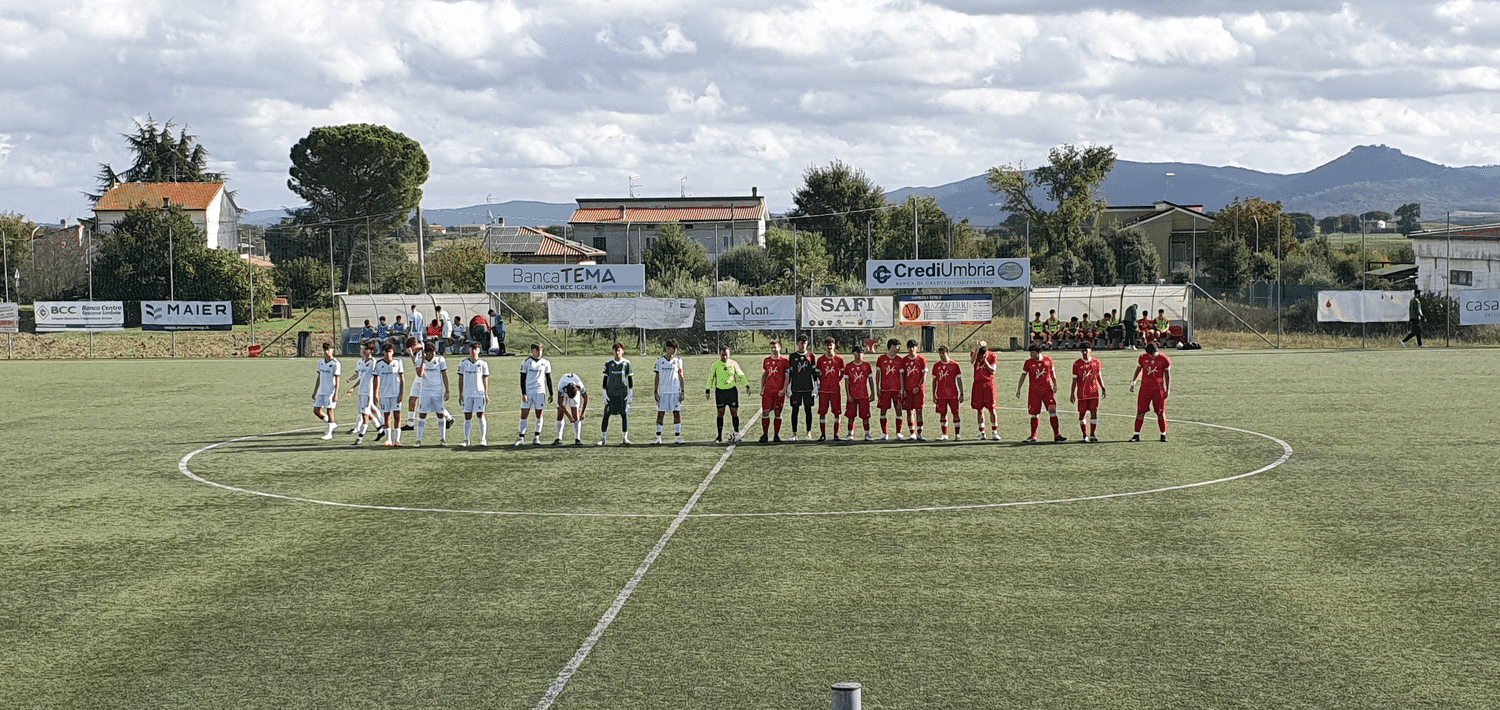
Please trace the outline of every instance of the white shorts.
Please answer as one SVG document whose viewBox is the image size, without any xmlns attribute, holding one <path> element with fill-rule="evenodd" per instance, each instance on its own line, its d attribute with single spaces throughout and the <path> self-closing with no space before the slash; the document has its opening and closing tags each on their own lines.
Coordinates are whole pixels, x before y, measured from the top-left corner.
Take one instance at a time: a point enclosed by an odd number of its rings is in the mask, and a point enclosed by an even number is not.
<svg viewBox="0 0 1500 710">
<path fill-rule="evenodd" d="M 483 395 L 473 396 L 465 397 L 463 403 L 463 412 L 467 414 L 476 413 L 484 413 L 486 410 L 486 401 Z"/>
<path fill-rule="evenodd" d="M 430 395 L 422 395 L 419 400 L 418 407 L 419 413 L 430 414 L 443 412 L 445 409 L 445 404 L 441 392 L 437 392 Z"/>
<path fill-rule="evenodd" d="M 660 400 L 657 404 L 657 411 L 662 412 L 676 412 L 681 411 L 681 392 L 674 393 L 664 393 L 660 394 Z"/>
<path fill-rule="evenodd" d="M 358 410 L 360 413 L 364 413 L 370 409 L 371 401 L 371 397 L 369 393 L 360 393 L 358 396 Z"/>
<path fill-rule="evenodd" d="M 545 409 L 547 402 L 547 395 L 544 393 L 534 393 L 526 395 L 522 410 L 540 410 Z"/>
<path fill-rule="evenodd" d="M 379 411 L 388 413 L 393 412 L 399 414 L 401 410 L 401 395 L 395 395 L 380 397 Z"/>
<path fill-rule="evenodd" d="M 566 408 L 576 408 L 581 406 L 582 397 L 568 397 L 565 395 L 558 395 L 557 401 L 560 406 Z"/>
<path fill-rule="evenodd" d="M 413 384 L 410 391 L 409 397 L 416 398 L 421 398 L 421 381 L 419 377 Z"/>
<path fill-rule="evenodd" d="M 336 409 L 337 403 L 332 394 L 319 394 L 315 396 L 314 403 L 314 407 L 328 409 Z"/>
</svg>

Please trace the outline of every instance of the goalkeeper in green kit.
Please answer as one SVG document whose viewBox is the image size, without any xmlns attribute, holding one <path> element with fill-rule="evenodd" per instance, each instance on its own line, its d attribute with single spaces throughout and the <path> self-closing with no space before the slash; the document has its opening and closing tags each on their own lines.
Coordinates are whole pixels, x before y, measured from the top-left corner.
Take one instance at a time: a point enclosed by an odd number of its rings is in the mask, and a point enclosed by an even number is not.
<svg viewBox="0 0 1500 710">
<path fill-rule="evenodd" d="M 720 350 L 720 359 L 712 365 L 705 392 L 706 397 L 715 401 L 717 408 L 717 425 L 718 435 L 714 442 L 723 443 L 724 412 L 726 407 L 730 409 L 733 426 L 730 443 L 739 442 L 740 419 L 738 414 L 739 402 L 738 384 L 744 383 L 749 392 L 749 380 L 737 362 L 730 358 L 730 348 L 725 347 Z"/>
</svg>

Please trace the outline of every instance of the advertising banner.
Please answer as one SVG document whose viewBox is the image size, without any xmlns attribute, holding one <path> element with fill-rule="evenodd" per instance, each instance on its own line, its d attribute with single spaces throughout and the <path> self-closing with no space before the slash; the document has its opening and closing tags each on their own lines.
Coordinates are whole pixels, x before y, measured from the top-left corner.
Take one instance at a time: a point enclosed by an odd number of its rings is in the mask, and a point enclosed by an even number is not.
<svg viewBox="0 0 1500 710">
<path fill-rule="evenodd" d="M 141 329 L 146 331 L 232 331 L 232 303 L 228 301 L 141 301 Z"/>
<path fill-rule="evenodd" d="M 1407 291 L 1318 291 L 1318 322 L 1329 322 L 1371 323 L 1378 322 L 1406 322 L 1409 316 L 1408 305 L 1413 292 Z"/>
<path fill-rule="evenodd" d="M 803 297 L 802 302 L 802 327 L 809 329 L 858 329 L 894 327 L 893 299 L 888 296 L 825 296 L 821 297 Z"/>
<path fill-rule="evenodd" d="M 569 265 L 555 264 L 488 264 L 486 268 L 486 291 L 492 293 L 536 292 L 559 293 L 601 293 L 605 292 L 644 293 L 645 287 L 644 264 Z"/>
<path fill-rule="evenodd" d="M 990 295 L 970 294 L 946 294 L 942 295 L 905 295 L 897 297 L 897 307 L 900 325 L 965 324 L 986 324 L 992 321 L 992 299 Z"/>
<path fill-rule="evenodd" d="M 866 262 L 866 286 L 871 289 L 935 289 L 1025 287 L 1031 284 L 1029 259 L 951 259 L 871 260 Z"/>
<path fill-rule="evenodd" d="M 763 330 L 791 330 L 795 328 L 797 316 L 795 296 L 780 296 L 758 297 L 745 296 L 741 297 L 710 297 L 704 299 L 706 331 Z"/>
<path fill-rule="evenodd" d="M 19 313 L 18 304 L 12 303 L 0 303 L 0 333 L 19 333 Z"/>
<path fill-rule="evenodd" d="M 49 301 L 35 303 L 36 323 L 36 332 L 93 332 L 120 331 L 124 329 L 124 303 L 120 301 Z"/>
<path fill-rule="evenodd" d="M 1460 325 L 1500 324 L 1500 290 L 1466 290 L 1456 292 L 1454 297 L 1458 304 Z"/>
<path fill-rule="evenodd" d="M 572 299 L 554 298 L 548 300 L 548 320 L 550 328 L 587 329 L 614 328 L 676 329 L 692 327 L 696 315 L 696 299 L 627 298 L 602 298 Z"/>
</svg>

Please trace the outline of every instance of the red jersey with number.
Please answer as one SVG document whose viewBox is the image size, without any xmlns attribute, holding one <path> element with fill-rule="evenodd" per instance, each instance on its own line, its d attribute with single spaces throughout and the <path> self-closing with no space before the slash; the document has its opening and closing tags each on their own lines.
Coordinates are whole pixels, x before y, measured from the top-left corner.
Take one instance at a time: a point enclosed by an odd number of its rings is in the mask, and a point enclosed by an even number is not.
<svg viewBox="0 0 1500 710">
<path fill-rule="evenodd" d="M 844 366 L 843 375 L 848 383 L 848 392 L 850 400 L 868 400 L 870 396 L 870 381 L 873 371 L 871 364 L 864 361 L 850 361 Z"/>
<path fill-rule="evenodd" d="M 902 358 L 902 377 L 905 383 L 905 391 L 910 392 L 925 392 L 926 387 L 925 378 L 927 374 L 927 361 L 919 354 Z"/>
<path fill-rule="evenodd" d="M 975 353 L 971 353 L 971 361 L 975 361 L 974 372 L 974 388 L 993 387 L 994 381 L 994 375 L 998 362 L 997 355 L 992 352 L 987 352 L 985 358 L 981 360 L 974 357 Z"/>
<path fill-rule="evenodd" d="M 1077 381 L 1076 398 L 1081 399 L 1095 399 L 1099 397 L 1102 384 L 1102 362 L 1097 358 L 1091 358 L 1086 361 L 1082 359 L 1075 361 L 1072 368 L 1073 374 Z"/>
<path fill-rule="evenodd" d="M 786 373 L 789 367 L 789 361 L 785 356 L 766 356 L 763 362 L 764 384 L 762 388 L 763 392 L 780 392 L 785 385 Z"/>
<path fill-rule="evenodd" d="M 1028 374 L 1029 392 L 1040 394 L 1044 392 L 1051 393 L 1055 385 L 1055 378 L 1054 363 L 1051 357 L 1044 355 L 1037 359 L 1027 358 L 1023 365 L 1023 370 Z"/>
<path fill-rule="evenodd" d="M 1144 391 L 1160 391 L 1165 389 L 1165 380 L 1167 373 L 1171 366 L 1171 361 L 1166 355 L 1159 352 L 1154 355 L 1145 352 L 1137 359 L 1141 369 L 1141 386 Z"/>
<path fill-rule="evenodd" d="M 939 361 L 932 366 L 932 372 L 935 382 L 935 397 L 940 400 L 959 398 L 958 384 L 961 377 L 961 370 L 959 365 L 956 361 L 950 360 L 946 362 Z"/>
<path fill-rule="evenodd" d="M 834 393 L 840 391 L 845 362 L 841 356 L 824 354 L 817 357 L 816 366 L 819 377 L 819 393 Z"/>
<path fill-rule="evenodd" d="M 880 374 L 880 390 L 886 392 L 900 392 L 903 378 L 902 371 L 904 358 L 887 354 L 883 354 L 877 359 L 876 364 Z"/>
</svg>

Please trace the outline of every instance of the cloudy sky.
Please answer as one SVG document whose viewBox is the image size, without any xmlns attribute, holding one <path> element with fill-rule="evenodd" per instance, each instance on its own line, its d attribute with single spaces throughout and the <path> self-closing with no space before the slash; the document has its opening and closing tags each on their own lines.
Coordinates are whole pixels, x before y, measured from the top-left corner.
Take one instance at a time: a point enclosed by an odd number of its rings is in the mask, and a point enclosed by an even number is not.
<svg viewBox="0 0 1500 710">
<path fill-rule="evenodd" d="M 243 208 L 255 210 L 297 204 L 286 186 L 289 148 L 313 127 L 363 122 L 384 124 L 420 142 L 433 162 L 424 205 L 448 208 L 515 199 L 567 202 L 578 196 L 624 196 L 632 174 L 645 195 L 688 195 L 744 194 L 757 185 L 775 211 L 786 210 L 806 168 L 841 158 L 887 189 L 952 182 L 1000 164 L 1036 165 L 1057 143 L 1108 144 L 1126 160 L 1195 162 L 1287 173 L 1308 170 L 1361 144 L 1381 143 L 1447 165 L 1500 164 L 1500 2 L 1441 2 L 1041 2 L 1017 0 L 789 1 L 459 0 L 244 0 L 208 3 L 183 0 L 0 0 L 0 207 L 42 222 L 84 216 L 99 163 L 129 164 L 120 134 L 148 116 L 186 126 L 210 152 L 212 168 L 227 172 Z"/>
</svg>

